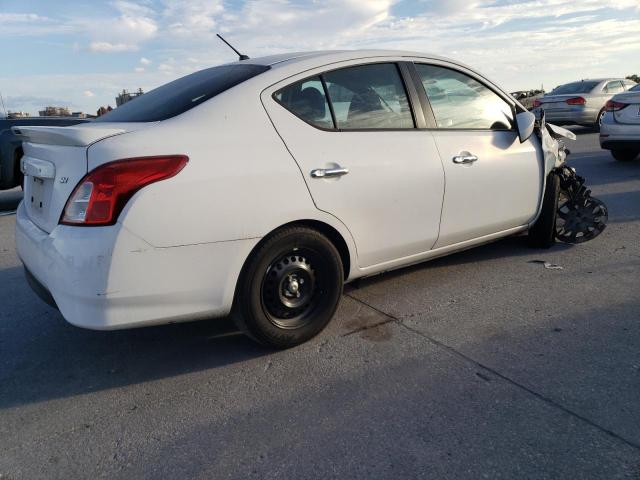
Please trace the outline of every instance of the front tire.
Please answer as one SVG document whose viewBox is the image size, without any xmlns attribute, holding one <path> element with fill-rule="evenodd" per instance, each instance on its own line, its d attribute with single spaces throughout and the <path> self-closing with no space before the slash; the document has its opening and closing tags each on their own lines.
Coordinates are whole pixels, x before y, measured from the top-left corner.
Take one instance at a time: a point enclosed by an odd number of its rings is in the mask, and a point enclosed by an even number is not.
<svg viewBox="0 0 640 480">
<path fill-rule="evenodd" d="M 616 150 L 611 150 L 611 154 L 616 160 L 624 162 L 628 162 L 634 160 L 638 156 L 638 152 L 630 150 L 626 150 L 614 149 Z"/>
<path fill-rule="evenodd" d="M 244 268 L 237 289 L 234 317 L 239 328 L 260 343 L 277 348 L 289 348 L 300 344 L 312 338 L 322 331 L 334 315 L 342 294 L 344 279 L 343 265 L 337 249 L 324 235 L 310 228 L 294 226 L 281 229 L 269 237 L 251 256 Z"/>
<path fill-rule="evenodd" d="M 555 244 L 556 225 L 558 202 L 560 191 L 560 181 L 558 176 L 553 172 L 548 175 L 543 200 L 542 207 L 540 215 L 528 233 L 529 246 L 533 248 L 549 248 Z"/>
</svg>

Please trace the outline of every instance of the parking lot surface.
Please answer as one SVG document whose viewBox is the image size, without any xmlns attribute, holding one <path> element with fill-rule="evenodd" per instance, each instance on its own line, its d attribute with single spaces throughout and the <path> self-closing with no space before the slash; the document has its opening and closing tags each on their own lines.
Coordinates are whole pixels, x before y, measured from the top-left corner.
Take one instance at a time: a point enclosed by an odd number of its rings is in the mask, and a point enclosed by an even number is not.
<svg viewBox="0 0 640 480">
<path fill-rule="evenodd" d="M 73 478 L 421 478 L 454 479 L 503 478 L 640 479 L 640 161 L 620 164 L 599 148 L 596 134 L 579 130 L 569 162 L 609 207 L 610 221 L 604 233 L 594 241 L 579 246 L 558 245 L 550 250 L 529 250 L 524 237 L 514 237 L 449 257 L 372 278 L 347 287 L 338 314 L 326 331 L 306 345 L 286 351 L 267 350 L 238 334 L 227 319 L 116 332 L 93 332 L 72 327 L 30 291 L 14 248 L 14 215 L 0 216 L 0 479 Z M 547 261 L 564 267 L 551 271 L 535 260 Z"/>
</svg>

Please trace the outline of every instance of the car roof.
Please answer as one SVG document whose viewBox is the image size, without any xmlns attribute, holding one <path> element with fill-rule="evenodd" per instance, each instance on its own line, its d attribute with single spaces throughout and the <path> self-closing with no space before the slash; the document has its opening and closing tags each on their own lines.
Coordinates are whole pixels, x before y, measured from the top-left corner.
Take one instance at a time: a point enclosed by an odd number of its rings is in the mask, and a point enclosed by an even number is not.
<svg viewBox="0 0 640 480">
<path fill-rule="evenodd" d="M 460 64 L 447 58 L 437 55 L 408 51 L 375 49 L 361 50 L 337 50 L 317 51 L 286 53 L 254 58 L 248 60 L 238 61 L 233 63 L 253 64 L 274 67 L 288 65 L 292 65 L 314 59 L 318 60 L 321 63 L 331 63 L 334 61 L 343 61 L 353 59 L 358 59 L 372 57 L 421 57 L 442 60 Z"/>
</svg>

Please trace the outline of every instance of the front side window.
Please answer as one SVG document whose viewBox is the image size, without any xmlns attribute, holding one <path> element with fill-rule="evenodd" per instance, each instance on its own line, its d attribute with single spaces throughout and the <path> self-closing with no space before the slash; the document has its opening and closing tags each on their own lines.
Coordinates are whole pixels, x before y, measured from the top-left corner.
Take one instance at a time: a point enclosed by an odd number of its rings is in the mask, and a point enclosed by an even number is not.
<svg viewBox="0 0 640 480">
<path fill-rule="evenodd" d="M 308 123 L 317 127 L 330 129 L 334 127 L 324 88 L 320 77 L 316 76 L 290 85 L 276 92 L 274 97 L 278 102 L 297 116 Z"/>
<path fill-rule="evenodd" d="M 337 128 L 342 130 L 361 129 L 411 129 L 415 126 L 408 99 L 400 73 L 396 65 L 392 63 L 363 65 L 327 72 L 324 77 L 335 115 Z"/>
<path fill-rule="evenodd" d="M 426 92 L 434 114 L 438 128 L 465 129 L 510 130 L 513 124 L 513 114 L 511 106 L 494 92 L 476 80 L 460 72 L 444 67 L 422 64 L 415 64 L 416 68 Z"/>
</svg>

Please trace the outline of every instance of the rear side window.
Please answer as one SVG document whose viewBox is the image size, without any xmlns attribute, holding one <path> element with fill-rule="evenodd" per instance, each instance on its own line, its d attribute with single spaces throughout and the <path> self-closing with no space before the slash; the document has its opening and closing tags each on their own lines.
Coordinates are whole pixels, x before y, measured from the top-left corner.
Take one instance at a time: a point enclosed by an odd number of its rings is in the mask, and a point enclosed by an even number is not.
<svg viewBox="0 0 640 480">
<path fill-rule="evenodd" d="M 297 116 L 308 123 L 320 128 L 331 129 L 334 127 L 324 88 L 320 77 L 316 76 L 290 85 L 276 92 L 274 98 L 281 104 Z"/>
<path fill-rule="evenodd" d="M 276 92 L 273 97 L 282 105 L 303 120 L 317 127 L 328 129 L 351 130 L 402 129 L 414 129 L 415 125 L 408 98 L 397 65 L 393 63 L 363 65 L 335 70 L 294 83 Z"/>
<path fill-rule="evenodd" d="M 621 81 L 612 81 L 607 84 L 605 89 L 607 93 L 619 93 L 624 91 L 625 90 L 623 85 Z"/>
<path fill-rule="evenodd" d="M 232 64 L 219 66 L 199 71 L 176 80 L 155 89 L 130 101 L 95 120 L 97 122 L 149 122 L 165 120 L 180 114 L 241 83 L 268 70 L 268 66 L 245 64 Z"/>
<path fill-rule="evenodd" d="M 395 64 L 373 64 L 353 67 L 327 72 L 324 77 L 332 104 L 338 129 L 411 129 L 415 127 L 409 102 L 399 70 Z"/>
</svg>

